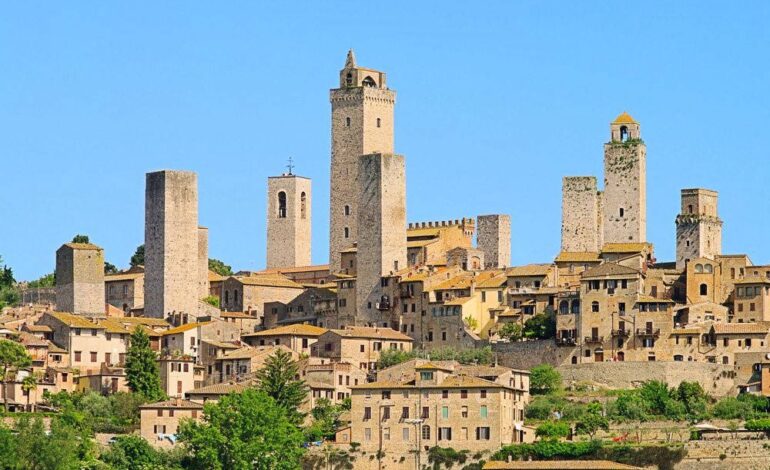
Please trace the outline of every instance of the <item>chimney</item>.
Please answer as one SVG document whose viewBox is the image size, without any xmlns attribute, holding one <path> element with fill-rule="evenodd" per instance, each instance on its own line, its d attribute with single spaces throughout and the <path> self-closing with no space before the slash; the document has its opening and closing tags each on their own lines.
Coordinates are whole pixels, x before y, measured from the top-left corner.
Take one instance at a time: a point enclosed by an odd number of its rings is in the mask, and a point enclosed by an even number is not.
<svg viewBox="0 0 770 470">
<path fill-rule="evenodd" d="M 178 395 L 175 399 L 175 406 L 180 407 L 182 403 L 181 404 L 182 398 L 179 396 Z"/>
</svg>

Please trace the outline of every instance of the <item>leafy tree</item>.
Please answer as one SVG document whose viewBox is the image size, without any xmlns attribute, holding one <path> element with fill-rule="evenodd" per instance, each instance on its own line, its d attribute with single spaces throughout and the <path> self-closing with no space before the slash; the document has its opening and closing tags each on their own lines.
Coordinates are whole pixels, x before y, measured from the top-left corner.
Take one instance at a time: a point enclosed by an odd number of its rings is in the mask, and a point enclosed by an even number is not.
<svg viewBox="0 0 770 470">
<path fill-rule="evenodd" d="M 26 407 L 28 411 L 31 411 L 30 402 L 31 392 L 37 389 L 38 378 L 31 374 L 26 376 L 22 380 L 21 389 L 26 395 Z"/>
<path fill-rule="evenodd" d="M 521 340 L 523 337 L 523 331 L 521 325 L 514 322 L 504 323 L 498 334 L 503 338 L 507 339 L 512 342 Z"/>
<path fill-rule="evenodd" d="M 678 386 L 674 394 L 676 398 L 683 406 L 687 417 L 692 420 L 698 419 L 702 417 L 706 414 L 706 410 L 709 397 L 698 382 L 693 382 L 683 381 Z"/>
<path fill-rule="evenodd" d="M 340 426 L 340 422 L 339 418 L 344 409 L 342 405 L 333 405 L 329 399 L 321 398 L 316 402 L 316 406 L 311 411 L 313 422 L 306 431 L 307 440 L 312 441 L 317 441 L 323 439 L 330 439 L 334 437 L 337 430 Z"/>
<path fill-rule="evenodd" d="M 219 297 L 211 295 L 201 299 L 206 303 L 219 309 L 220 305 L 220 301 Z"/>
<path fill-rule="evenodd" d="M 264 392 L 249 388 L 241 393 L 227 395 L 215 404 L 206 404 L 202 422 L 189 420 L 182 421 L 178 434 L 180 441 L 186 445 L 190 452 L 189 463 L 186 467 L 196 470 L 252 470 L 295 470 L 301 468 L 300 460 L 304 452 L 302 433 L 287 415 L 285 408 Z"/>
<path fill-rule="evenodd" d="M 301 423 L 305 415 L 298 410 L 307 398 L 308 388 L 303 380 L 298 380 L 299 372 L 299 366 L 293 359 L 290 353 L 279 348 L 274 354 L 268 357 L 263 368 L 257 371 L 256 376 L 260 383 L 259 389 L 275 400 L 276 404 L 285 411 L 290 421 L 297 425 Z"/>
<path fill-rule="evenodd" d="M 20 297 L 13 274 L 12 269 L 9 267 L 4 265 L 0 270 L 0 309 L 4 308 L 5 306 L 18 304 Z M 2 263 L 2 257 L 0 257 L 0 263 Z"/>
<path fill-rule="evenodd" d="M 13 341 L 7 340 L 0 340 L 0 382 L 3 386 L 4 394 L 4 408 L 7 413 L 8 409 L 8 402 L 7 383 L 15 378 L 16 373 L 21 369 L 31 366 L 32 360 L 24 346 Z"/>
<path fill-rule="evenodd" d="M 130 266 L 135 267 L 140 265 L 144 265 L 145 261 L 145 245 L 143 244 L 137 247 L 134 254 L 130 257 Z"/>
<path fill-rule="evenodd" d="M 43 276 L 36 280 L 28 282 L 28 287 L 33 288 L 38 288 L 55 287 L 56 283 L 55 273 L 50 273 Z"/>
<path fill-rule="evenodd" d="M 19 462 L 17 438 L 11 430 L 4 425 L 0 425 L 0 468 L 7 469 L 14 469 L 21 468 L 21 463 Z"/>
<path fill-rule="evenodd" d="M 667 384 L 661 381 L 651 380 L 644 383 L 639 390 L 640 395 L 648 410 L 651 414 L 660 415 L 665 415 L 668 402 L 672 399 Z"/>
<path fill-rule="evenodd" d="M 608 413 L 615 421 L 636 421 L 641 422 L 649 419 L 648 408 L 638 390 L 627 390 L 620 392 L 616 400 L 610 403 L 608 409 Z"/>
<path fill-rule="evenodd" d="M 546 364 L 542 364 L 531 369 L 530 374 L 530 392 L 533 394 L 550 394 L 560 389 L 562 384 L 562 379 L 558 371 L 550 365 Z"/>
<path fill-rule="evenodd" d="M 110 447 L 109 451 L 102 454 L 101 460 L 110 465 L 110 468 L 117 470 L 146 470 L 152 468 L 159 468 L 160 460 L 160 455 L 145 439 L 137 435 L 125 435 L 116 437 L 115 441 Z"/>
<path fill-rule="evenodd" d="M 85 468 L 84 462 L 93 459 L 94 448 L 92 442 L 78 430 L 71 427 L 60 419 L 56 418 L 51 421 L 50 432 L 46 433 L 41 418 L 31 420 L 25 416 L 18 421 L 16 426 L 17 436 L 17 451 L 19 459 L 25 469 L 75 470 Z"/>
<path fill-rule="evenodd" d="M 138 393 L 149 401 L 155 401 L 165 399 L 165 394 L 162 390 L 159 371 L 156 361 L 156 353 L 151 349 L 149 337 L 142 328 L 137 328 L 132 334 L 130 338 L 130 345 L 126 355 L 125 369 L 127 382 L 129 387 L 133 392 Z"/>
<path fill-rule="evenodd" d="M 567 437 L 570 432 L 570 427 L 566 422 L 556 421 L 550 421 L 542 424 L 536 428 L 535 435 L 541 439 L 556 440 Z"/>
<path fill-rule="evenodd" d="M 72 243 L 77 243 L 86 244 L 90 243 L 89 236 L 87 235 L 83 235 L 79 234 L 72 238 Z"/>
<path fill-rule="evenodd" d="M 118 392 L 109 396 L 112 421 L 116 424 L 127 426 L 139 424 L 139 407 L 146 401 L 142 395 L 135 393 Z"/>
<path fill-rule="evenodd" d="M 104 263 L 104 274 L 106 275 L 111 274 L 115 274 L 119 272 L 118 268 L 114 265 L 113 264 L 106 261 Z"/>
<path fill-rule="evenodd" d="M 414 350 L 410 351 L 406 351 L 394 349 L 388 349 L 381 352 L 377 365 L 378 371 L 410 360 L 416 357 L 417 352 Z"/>
<path fill-rule="evenodd" d="M 232 276 L 233 274 L 232 267 L 217 259 L 209 258 L 208 262 L 208 266 L 209 270 L 213 271 L 222 276 Z"/>
<path fill-rule="evenodd" d="M 724 397 L 715 404 L 712 409 L 711 412 L 714 417 L 721 419 L 740 419 L 747 420 L 752 419 L 755 415 L 755 410 L 750 402 L 740 400 L 735 397 Z"/>
<path fill-rule="evenodd" d="M 534 315 L 525 322 L 523 333 L 524 337 L 531 339 L 549 339 L 555 337 L 556 329 L 556 322 L 554 313 L 547 312 Z"/>
<path fill-rule="evenodd" d="M 577 434 L 586 434 L 592 439 L 593 439 L 597 431 L 600 430 L 609 431 L 609 423 L 607 419 L 603 414 L 602 405 L 596 401 L 588 405 L 586 412 L 578 422 L 575 429 Z"/>
<path fill-rule="evenodd" d="M 464 318 L 464 320 L 466 324 L 470 329 L 475 331 L 478 327 L 478 322 L 473 316 L 469 315 L 468 316 Z"/>
</svg>

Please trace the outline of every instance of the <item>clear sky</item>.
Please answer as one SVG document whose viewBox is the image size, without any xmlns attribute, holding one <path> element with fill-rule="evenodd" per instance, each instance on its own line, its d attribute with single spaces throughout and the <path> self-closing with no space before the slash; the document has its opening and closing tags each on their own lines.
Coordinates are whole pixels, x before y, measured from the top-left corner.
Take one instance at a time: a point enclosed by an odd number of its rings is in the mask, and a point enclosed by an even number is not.
<svg viewBox="0 0 770 470">
<path fill-rule="evenodd" d="M 210 254 L 239 269 L 261 269 L 265 258 L 266 177 L 282 173 L 287 156 L 295 158 L 297 174 L 313 178 L 313 261 L 322 264 L 327 260 L 330 133 L 328 90 L 336 85 L 348 48 L 355 48 L 359 65 L 388 72 L 388 85 L 398 92 L 396 111 L 396 150 L 407 158 L 408 221 L 452 219 L 487 213 L 510 213 L 512 220 L 514 264 L 549 261 L 559 252 L 561 177 L 566 175 L 602 175 L 602 145 L 609 137 L 609 122 L 625 109 L 640 122 L 648 150 L 648 239 L 655 243 L 657 260 L 674 260 L 674 221 L 681 187 L 703 187 L 719 190 L 725 253 L 749 253 L 755 263 L 770 263 L 770 146 L 770 2 L 653 1 L 635 2 L 529 1 L 489 2 L 276 2 L 271 6 L 254 2 L 5 2 L 0 10 L 0 159 L 2 166 L 0 254 L 22 280 L 53 271 L 57 247 L 81 232 L 105 249 L 106 259 L 122 268 L 143 239 L 144 173 L 163 168 L 195 170 L 199 174 L 200 224 L 210 227 Z"/>
</svg>

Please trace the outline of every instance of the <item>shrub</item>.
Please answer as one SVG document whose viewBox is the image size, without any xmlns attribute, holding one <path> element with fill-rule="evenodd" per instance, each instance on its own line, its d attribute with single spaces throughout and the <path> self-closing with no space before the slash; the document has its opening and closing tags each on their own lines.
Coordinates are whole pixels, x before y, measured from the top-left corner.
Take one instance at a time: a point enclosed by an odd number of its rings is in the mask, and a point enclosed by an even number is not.
<svg viewBox="0 0 770 470">
<path fill-rule="evenodd" d="M 747 430 L 754 431 L 770 432 L 770 418 L 763 418 L 761 419 L 756 419 L 750 420 L 745 423 L 745 427 Z"/>
<path fill-rule="evenodd" d="M 745 420 L 753 418 L 755 414 L 754 406 L 751 402 L 733 397 L 725 397 L 716 403 L 711 410 L 712 415 L 717 418 L 724 419 L 741 419 Z"/>
<path fill-rule="evenodd" d="M 553 421 L 544 423 L 537 427 L 535 435 L 541 439 L 556 440 L 567 437 L 570 432 L 570 428 L 567 423 L 558 421 Z"/>
<path fill-rule="evenodd" d="M 561 389 L 562 379 L 559 373 L 551 366 L 547 364 L 542 364 L 531 369 L 530 374 L 530 392 L 533 394 L 549 394 Z"/>
</svg>

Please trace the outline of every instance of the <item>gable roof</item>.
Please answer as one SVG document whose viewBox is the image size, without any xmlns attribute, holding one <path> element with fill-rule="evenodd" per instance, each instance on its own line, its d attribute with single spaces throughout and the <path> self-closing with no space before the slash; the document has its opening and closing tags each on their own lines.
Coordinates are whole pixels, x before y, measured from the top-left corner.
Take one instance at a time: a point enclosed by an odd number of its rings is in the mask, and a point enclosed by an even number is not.
<svg viewBox="0 0 770 470">
<path fill-rule="evenodd" d="M 207 322 L 203 322 L 189 323 L 172 328 L 166 331 L 162 332 L 162 335 L 171 335 L 185 332 L 196 328 L 200 326 L 204 326 L 212 322 L 208 320 Z"/>
<path fill-rule="evenodd" d="M 334 329 L 328 331 L 340 336 L 348 338 L 382 339 L 408 341 L 412 341 L 412 338 L 404 334 L 390 328 L 384 327 L 356 327 L 358 326 L 341 329 Z"/>
<path fill-rule="evenodd" d="M 601 250 L 602 253 L 617 253 L 621 254 L 630 253 L 639 253 L 651 249 L 651 244 L 644 242 L 642 243 L 608 243 L 603 246 Z"/>
<path fill-rule="evenodd" d="M 223 383 L 215 384 L 194 389 L 186 392 L 186 395 L 224 395 L 235 392 L 236 393 L 241 392 L 246 389 L 255 386 L 255 383 L 250 381 L 244 381 L 246 382 L 228 383 Z"/>
<path fill-rule="evenodd" d="M 300 335 L 303 336 L 319 336 L 327 331 L 327 329 L 307 324 L 293 324 L 279 327 L 254 333 L 250 333 L 242 336 L 247 337 L 278 336 Z"/>
<path fill-rule="evenodd" d="M 271 287 L 278 287 L 303 289 L 303 286 L 291 280 L 287 277 L 281 274 L 275 273 L 269 273 L 265 274 L 256 274 L 248 276 L 238 277 L 232 277 L 244 285 Z"/>
<path fill-rule="evenodd" d="M 597 252 L 565 252 L 563 251 L 558 254 L 555 260 L 556 263 L 563 262 L 600 262 L 599 253 Z"/>
<path fill-rule="evenodd" d="M 603 263 L 601 265 L 588 269 L 582 273 L 581 278 L 585 279 L 594 278 L 601 278 L 611 276 L 617 276 L 634 277 L 640 275 L 641 271 L 615 263 Z"/>
<path fill-rule="evenodd" d="M 65 312 L 48 312 L 47 314 L 68 326 L 68 327 L 79 328 L 103 329 L 105 328 L 91 321 L 86 317 Z"/>
<path fill-rule="evenodd" d="M 544 276 L 548 274 L 552 268 L 552 264 L 527 264 L 529 265 L 517 266 L 511 267 L 506 270 L 506 275 L 509 277 L 518 277 L 525 276 L 523 277 L 536 276 Z"/>
<path fill-rule="evenodd" d="M 156 409 L 160 408 L 165 409 L 171 408 L 176 409 L 188 409 L 201 410 L 203 409 L 203 405 L 199 403 L 187 400 L 181 399 L 171 399 L 173 400 L 168 400 L 154 403 L 146 404 L 139 406 L 140 409 Z"/>
</svg>

